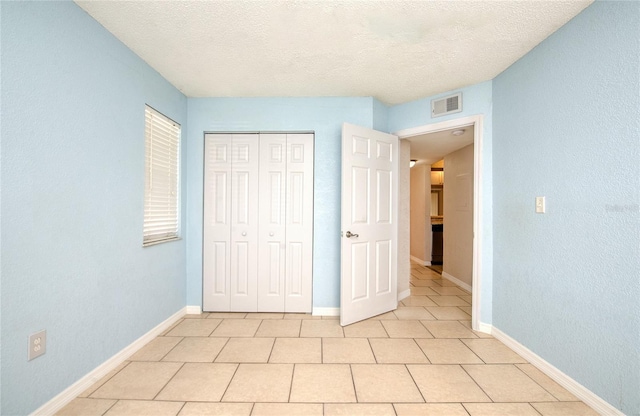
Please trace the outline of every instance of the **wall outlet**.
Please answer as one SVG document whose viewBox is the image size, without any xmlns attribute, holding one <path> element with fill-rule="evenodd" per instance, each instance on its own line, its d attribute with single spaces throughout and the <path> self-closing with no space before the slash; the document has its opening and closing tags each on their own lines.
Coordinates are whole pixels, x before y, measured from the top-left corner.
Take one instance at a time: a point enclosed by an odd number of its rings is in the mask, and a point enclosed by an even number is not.
<svg viewBox="0 0 640 416">
<path fill-rule="evenodd" d="M 535 210 L 536 213 L 545 213 L 546 209 L 545 204 L 545 197 L 543 196 L 539 197 L 536 197 Z"/>
<path fill-rule="evenodd" d="M 28 362 L 46 353 L 46 330 L 42 330 L 29 336 L 28 355 Z"/>
</svg>

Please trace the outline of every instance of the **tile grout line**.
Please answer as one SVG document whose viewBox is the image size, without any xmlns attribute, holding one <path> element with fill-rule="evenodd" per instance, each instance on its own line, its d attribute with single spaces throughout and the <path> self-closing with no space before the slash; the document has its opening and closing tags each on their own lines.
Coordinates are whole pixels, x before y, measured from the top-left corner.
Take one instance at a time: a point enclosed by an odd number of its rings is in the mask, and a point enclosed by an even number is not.
<svg viewBox="0 0 640 416">
<path fill-rule="evenodd" d="M 255 338 L 258 331 L 258 329 L 262 324 L 264 320 L 260 319 L 260 322 L 256 328 L 253 333 L 249 338 Z M 245 317 L 245 321 L 246 319 L 247 314 Z"/>
<path fill-rule="evenodd" d="M 462 364 L 458 364 L 458 365 L 464 372 L 489 399 L 491 402 L 492 403 L 496 403 L 493 399 L 482 387 L 466 370 Z M 475 365 L 479 365 L 481 364 L 477 364 Z M 486 365 L 488 364 L 483 364 Z"/>
<path fill-rule="evenodd" d="M 172 325 L 160 334 L 159 337 L 161 336 L 163 337 L 168 336 L 168 333 L 172 331 L 174 329 L 186 319 L 184 318 L 180 318 Z"/>
<path fill-rule="evenodd" d="M 389 339 L 391 338 L 385 326 L 384 327 L 384 323 L 380 320 L 378 320 L 378 321 L 382 327 L 385 332 L 385 333 Z"/>
<path fill-rule="evenodd" d="M 114 403 L 110 406 L 102 413 L 100 414 L 103 415 L 104 415 L 112 409 L 120 400 L 121 399 L 116 399 Z"/>
<path fill-rule="evenodd" d="M 358 395 L 355 383 L 355 379 L 353 373 L 353 367 L 352 369 L 353 364 L 348 364 L 351 377 L 354 394 L 356 402 L 354 403 L 360 403 L 358 397 Z"/>
<path fill-rule="evenodd" d="M 420 346 L 417 342 L 416 338 L 412 338 L 412 339 L 414 343 L 419 349 L 425 357 L 427 359 L 427 363 L 430 365 L 432 365 L 433 364 L 429 358 L 426 353 Z"/>
<path fill-rule="evenodd" d="M 528 402 L 528 403 L 534 410 L 535 411 L 540 415 L 542 415 L 541 411 L 540 411 L 534 406 L 533 406 L 532 402 Z"/>
<path fill-rule="evenodd" d="M 189 401 L 184 401 L 182 406 L 180 408 L 176 414 L 177 415 L 182 411 L 188 402 Z"/>
<path fill-rule="evenodd" d="M 437 339 L 431 331 L 430 332 L 428 328 L 421 319 L 420 321 L 419 319 L 420 324 L 424 327 L 427 332 L 427 333 L 431 335 L 432 339 Z"/>
<path fill-rule="evenodd" d="M 287 403 L 291 403 L 291 398 L 293 387 L 293 381 L 295 376 L 295 372 L 297 364 L 298 363 L 293 363 L 290 385 L 289 390 L 289 394 L 287 399 Z"/>
<path fill-rule="evenodd" d="M 169 379 L 158 391 L 153 397 L 150 401 L 155 401 L 158 396 L 167 386 L 184 367 L 186 363 L 184 362 L 183 361 L 177 370 Z"/>
<path fill-rule="evenodd" d="M 420 394 L 423 400 L 423 403 L 428 403 L 422 391 L 417 384 L 414 377 L 409 368 L 407 364 L 403 364 L 403 365 L 410 376 L 416 388 Z"/>
<path fill-rule="evenodd" d="M 88 398 L 97 399 L 99 398 L 90 397 L 102 387 L 108 382 L 112 379 L 123 370 L 127 367 L 128 367 L 131 362 L 126 360 L 122 362 L 127 364 L 125 364 L 125 365 L 102 383 L 94 390 L 89 394 L 85 397 Z M 95 384 L 90 387 L 90 388 L 94 386 Z"/>
<path fill-rule="evenodd" d="M 236 364 L 236 369 L 235 369 L 233 374 L 224 390 L 224 391 L 221 395 L 219 401 L 218 399 L 218 403 L 222 403 L 225 396 L 229 388 L 235 377 L 236 376 L 240 366 L 240 363 Z M 253 407 L 252 405 L 252 409 L 253 411 Z"/>
<path fill-rule="evenodd" d="M 265 364 L 269 364 L 270 360 L 271 357 L 275 346 L 275 344 L 277 337 L 274 337 L 272 342 L 269 354 L 268 358 L 267 356 L 267 362 L 266 360 Z"/>
<path fill-rule="evenodd" d="M 228 345 L 231 338 L 232 337 L 228 337 L 224 343 L 224 344 L 220 350 L 218 352 L 213 359 L 212 363 L 216 363 L 216 361 L 222 352 L 226 347 Z M 221 339 L 223 338 L 211 337 L 210 338 L 217 339 Z"/>
<path fill-rule="evenodd" d="M 185 340 L 185 337 L 180 337 L 181 339 L 162 356 L 158 361 L 159 362 L 163 362 L 162 360 L 168 355 L 180 344 Z M 168 337 L 163 337 L 166 338 L 170 338 Z M 154 340 L 157 339 L 156 337 Z M 149 345 L 148 343 L 147 345 Z"/>
<path fill-rule="evenodd" d="M 460 402 L 460 404 L 464 410 L 468 415 L 471 415 L 469 410 L 466 407 L 463 402 Z"/>
<path fill-rule="evenodd" d="M 513 365 L 528 378 L 531 380 L 541 388 L 548 393 L 553 397 L 559 402 L 566 402 L 559 399 L 554 394 L 539 383 L 528 374 L 519 367 L 518 368 L 518 364 L 524 364 L 526 363 L 514 363 Z M 531 363 L 527 362 L 526 364 L 531 365 L 533 365 Z"/>
<path fill-rule="evenodd" d="M 260 320 L 260 323 L 256 329 L 256 330 L 253 336 L 252 337 L 252 338 L 256 338 L 256 335 L 259 333 L 260 329 L 264 323 L 264 320 Z"/>
<path fill-rule="evenodd" d="M 368 337 L 366 338 L 373 355 L 375 362 L 375 364 L 380 364 L 374 350 L 372 345 L 371 344 L 371 339 Z"/>
</svg>

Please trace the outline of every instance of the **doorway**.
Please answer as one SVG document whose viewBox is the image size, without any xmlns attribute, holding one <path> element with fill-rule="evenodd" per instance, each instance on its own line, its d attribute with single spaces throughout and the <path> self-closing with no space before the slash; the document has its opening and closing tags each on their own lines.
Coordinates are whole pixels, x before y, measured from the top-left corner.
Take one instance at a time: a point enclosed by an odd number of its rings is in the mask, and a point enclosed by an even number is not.
<svg viewBox="0 0 640 416">
<path fill-rule="evenodd" d="M 473 204 L 468 208 L 472 213 L 472 225 L 471 270 L 472 316 L 471 320 L 474 331 L 479 329 L 481 282 L 481 270 L 480 266 L 482 229 L 481 216 L 481 182 L 482 178 L 481 159 L 482 137 L 482 123 L 483 119 L 482 115 L 477 115 L 399 131 L 394 133 L 399 137 L 401 143 L 405 140 L 427 135 L 458 130 L 473 129 L 473 181 L 468 176 L 464 185 L 471 188 L 473 193 Z M 405 214 L 408 207 L 406 202 L 410 196 L 408 187 L 400 187 L 399 204 L 399 210 L 405 205 Z M 400 233 L 406 241 L 399 241 L 399 248 L 404 247 L 406 251 L 406 257 L 410 257 L 409 233 Z M 404 286 L 409 287 L 410 273 L 403 273 L 398 276 L 399 287 Z M 409 230 L 409 215 L 401 215 L 399 230 Z M 400 163 L 408 167 L 410 159 L 414 159 L 407 150 L 399 152 L 406 160 L 401 159 Z M 401 181 L 408 181 L 410 173 L 407 169 L 401 177 Z M 441 141 L 439 145 L 446 146 L 447 141 Z M 463 177 L 460 182 L 465 182 Z M 457 202 L 464 205 L 463 201 Z M 406 143 L 400 147 L 406 147 Z"/>
</svg>

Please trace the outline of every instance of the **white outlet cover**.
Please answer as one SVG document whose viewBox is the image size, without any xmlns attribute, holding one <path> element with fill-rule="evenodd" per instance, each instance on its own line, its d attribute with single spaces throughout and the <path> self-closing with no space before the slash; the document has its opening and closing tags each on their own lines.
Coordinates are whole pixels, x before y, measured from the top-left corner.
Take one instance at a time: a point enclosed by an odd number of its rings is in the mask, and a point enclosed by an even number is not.
<svg viewBox="0 0 640 416">
<path fill-rule="evenodd" d="M 29 336 L 28 353 L 28 362 L 46 353 L 46 330 L 42 330 Z"/>
</svg>

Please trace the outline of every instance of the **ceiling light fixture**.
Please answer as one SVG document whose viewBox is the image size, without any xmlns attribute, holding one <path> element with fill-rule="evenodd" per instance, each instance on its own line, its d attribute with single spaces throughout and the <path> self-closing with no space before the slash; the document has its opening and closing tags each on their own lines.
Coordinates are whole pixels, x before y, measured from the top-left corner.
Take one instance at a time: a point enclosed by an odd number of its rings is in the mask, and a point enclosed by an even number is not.
<svg viewBox="0 0 640 416">
<path fill-rule="evenodd" d="M 409 163 L 410 168 L 414 167 L 417 161 L 418 160 L 413 159 L 411 160 L 410 161 L 410 165 Z"/>
<path fill-rule="evenodd" d="M 465 132 L 465 130 L 463 129 L 458 129 L 451 132 L 451 134 L 455 136 L 460 136 L 464 134 Z"/>
</svg>

